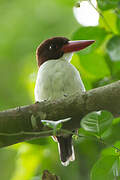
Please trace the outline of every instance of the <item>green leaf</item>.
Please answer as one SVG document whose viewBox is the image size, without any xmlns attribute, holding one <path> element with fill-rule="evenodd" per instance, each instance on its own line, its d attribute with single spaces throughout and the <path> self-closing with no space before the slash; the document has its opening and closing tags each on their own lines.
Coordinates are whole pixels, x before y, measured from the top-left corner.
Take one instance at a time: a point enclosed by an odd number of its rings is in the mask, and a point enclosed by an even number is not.
<svg viewBox="0 0 120 180">
<path fill-rule="evenodd" d="M 98 4 L 98 6 L 101 10 L 105 10 L 117 8 L 120 1 L 118 0 L 97 0 Z"/>
<path fill-rule="evenodd" d="M 87 131 L 82 128 L 79 128 L 78 133 L 79 136 L 78 137 L 79 140 L 83 139 L 90 140 L 88 139 L 96 141 L 98 139 L 92 134 L 90 133 L 92 132 Z"/>
<path fill-rule="evenodd" d="M 103 55 L 101 54 L 96 53 L 98 52 L 93 52 L 93 53 L 82 55 L 84 54 L 80 54 L 78 53 L 73 55 L 73 57 L 71 61 L 71 62 L 79 71 L 81 75 L 81 77 L 84 83 L 86 89 L 88 90 L 93 88 L 93 83 L 96 83 L 94 82 L 100 80 L 98 79 L 103 79 L 105 77 L 110 76 L 110 71 Z M 97 68 L 98 67 L 100 68 Z"/>
<path fill-rule="evenodd" d="M 117 19 L 117 26 L 119 33 L 120 31 L 120 13 L 119 16 Z"/>
<path fill-rule="evenodd" d="M 113 125 L 118 124 L 120 123 L 120 117 L 118 117 L 114 119 L 112 123 Z"/>
<path fill-rule="evenodd" d="M 109 68 L 108 67 L 106 63 L 103 55 L 102 54 L 94 53 L 96 52 L 84 55 L 79 54 L 80 62 L 81 66 L 85 69 L 88 74 L 89 78 L 91 76 L 93 78 L 95 79 L 93 80 L 103 78 L 105 76 L 109 76 L 110 74 Z M 98 67 L 100 68 L 97 68 Z"/>
<path fill-rule="evenodd" d="M 80 61 L 80 56 L 79 58 L 78 54 L 74 53 L 73 57 L 71 61 L 71 65 L 72 63 L 77 69 L 77 71 L 78 69 L 81 75 L 82 80 L 85 86 L 85 87 L 87 90 L 92 89 L 92 87 L 89 79 L 92 79 L 94 77 L 91 77 L 91 73 L 90 75 L 82 65 Z"/>
<path fill-rule="evenodd" d="M 106 139 L 106 142 L 110 144 L 114 144 L 115 141 L 119 141 L 120 139 L 120 123 L 114 124 L 113 125 L 114 120 L 113 119 L 111 130 L 111 135 L 110 133 L 109 138 Z M 118 148 L 120 147 L 119 145 Z M 103 138 L 103 137 L 102 136 L 102 138 Z M 115 145 L 116 145 L 116 144 L 115 143 Z M 117 143 L 117 145 L 118 145 L 118 144 Z"/>
<path fill-rule="evenodd" d="M 104 111 L 95 111 L 97 112 L 93 112 L 86 115 L 81 121 L 81 127 L 85 130 L 96 136 L 100 136 L 111 126 L 113 118 L 113 116 L 110 112 Z"/>
<path fill-rule="evenodd" d="M 107 47 L 107 52 L 109 56 L 112 61 L 120 61 L 120 36 L 114 36 L 108 41 L 107 45 L 106 49 Z"/>
<path fill-rule="evenodd" d="M 115 156 L 119 156 L 120 154 L 120 141 L 117 141 L 114 145 L 114 147 L 113 146 L 103 149 L 102 154 L 102 156 L 109 156 L 107 155 L 112 156 L 110 155 L 114 156 L 113 155 Z M 115 146 L 117 148 L 114 148 Z"/>
<path fill-rule="evenodd" d="M 92 169 L 91 174 L 91 180 L 111 180 L 116 179 L 114 178 L 120 174 L 118 172 L 119 166 L 118 160 L 119 161 L 118 157 L 114 156 L 106 156 L 104 157 L 103 157 L 96 162 Z"/>
<path fill-rule="evenodd" d="M 110 70 L 112 76 L 110 77 L 108 77 L 108 82 L 111 83 L 120 79 L 120 61 L 115 61 L 111 60 L 111 59 L 108 53 L 106 51 L 105 59 L 108 66 Z"/>
<path fill-rule="evenodd" d="M 119 33 L 118 32 L 117 26 L 116 21 L 117 23 L 117 17 L 115 13 L 114 14 L 113 10 L 107 10 L 109 11 L 104 11 L 102 12 L 102 16 L 100 16 L 99 21 L 99 26 L 103 28 L 106 28 L 104 29 L 111 33 L 113 32 L 115 34 Z M 107 25 L 106 23 L 107 21 Z"/>
<path fill-rule="evenodd" d="M 98 27 L 83 27 L 81 26 L 77 31 L 73 33 L 72 38 L 74 40 L 95 40 L 96 42 L 92 45 L 85 49 L 80 52 L 83 54 L 87 54 L 93 50 L 99 47 L 102 43 L 106 37 L 108 33 L 107 34 L 107 30 L 106 32 L 105 29 Z"/>
</svg>

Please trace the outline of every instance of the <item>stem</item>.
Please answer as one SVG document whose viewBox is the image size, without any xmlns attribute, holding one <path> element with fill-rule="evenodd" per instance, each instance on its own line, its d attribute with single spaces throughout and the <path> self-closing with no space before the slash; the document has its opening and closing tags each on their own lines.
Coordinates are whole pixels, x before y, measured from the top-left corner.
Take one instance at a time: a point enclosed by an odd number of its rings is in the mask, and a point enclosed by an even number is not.
<svg viewBox="0 0 120 180">
<path fill-rule="evenodd" d="M 110 31 L 110 33 L 114 34 L 112 33 L 114 33 L 111 27 L 108 23 L 101 11 L 95 7 L 93 3 L 92 4 L 91 0 L 88 0 L 88 1 L 93 8 L 97 11 L 103 20 L 105 24 Z"/>
<path fill-rule="evenodd" d="M 48 130 L 50 131 L 36 132 L 25 132 L 23 131 L 15 133 L 4 133 L 0 132 L 0 136 L 11 136 L 24 135 L 42 135 L 46 134 L 53 133 L 53 130 Z"/>
</svg>

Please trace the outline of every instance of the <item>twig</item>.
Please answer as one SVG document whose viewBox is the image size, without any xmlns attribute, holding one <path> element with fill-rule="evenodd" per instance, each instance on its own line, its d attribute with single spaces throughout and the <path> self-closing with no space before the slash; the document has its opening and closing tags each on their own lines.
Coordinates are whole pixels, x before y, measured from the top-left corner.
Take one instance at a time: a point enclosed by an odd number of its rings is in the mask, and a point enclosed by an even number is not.
<svg viewBox="0 0 120 180">
<path fill-rule="evenodd" d="M 22 131 L 15 133 L 8 133 L 0 132 L 0 136 L 11 136 L 24 135 L 43 135 L 51 133 L 52 136 L 53 130 L 47 130 L 49 131 L 37 132 L 28 132 Z"/>
<path fill-rule="evenodd" d="M 114 33 L 111 27 L 108 23 L 101 11 L 97 9 L 91 1 L 92 0 L 88 0 L 88 1 L 93 8 L 97 11 L 103 20 L 107 27 L 110 31 L 109 33 L 115 34 Z"/>
</svg>

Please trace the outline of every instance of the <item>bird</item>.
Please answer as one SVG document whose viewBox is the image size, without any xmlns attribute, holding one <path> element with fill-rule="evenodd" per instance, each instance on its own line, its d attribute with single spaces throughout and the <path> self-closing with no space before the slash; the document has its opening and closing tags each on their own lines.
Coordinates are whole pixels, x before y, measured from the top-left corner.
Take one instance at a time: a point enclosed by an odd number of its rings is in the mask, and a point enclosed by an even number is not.
<svg viewBox="0 0 120 180">
<path fill-rule="evenodd" d="M 37 48 L 36 53 L 36 58 L 38 66 L 38 72 L 35 87 L 34 93 L 35 95 L 35 101 L 38 102 L 49 100 L 53 101 L 61 98 L 70 95 L 79 91 L 81 93 L 85 91 L 85 88 L 83 83 L 79 72 L 70 62 L 71 58 L 72 60 L 73 53 L 81 50 L 87 47 L 96 41 L 92 40 L 81 40 L 71 41 L 67 38 L 65 37 L 61 37 L 57 36 L 59 37 L 53 37 L 43 41 Z M 59 150 L 60 158 L 62 165 L 66 166 L 69 165 L 70 161 L 74 161 L 75 159 L 74 149 L 72 141 L 72 133 L 70 134 L 62 135 L 54 137 L 54 140 L 57 141 Z"/>
</svg>

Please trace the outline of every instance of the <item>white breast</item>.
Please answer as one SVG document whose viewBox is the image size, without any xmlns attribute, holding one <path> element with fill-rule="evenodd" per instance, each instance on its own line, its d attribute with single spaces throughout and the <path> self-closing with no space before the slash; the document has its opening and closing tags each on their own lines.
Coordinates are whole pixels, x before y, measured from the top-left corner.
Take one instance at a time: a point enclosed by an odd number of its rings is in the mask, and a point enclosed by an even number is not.
<svg viewBox="0 0 120 180">
<path fill-rule="evenodd" d="M 76 68 L 71 64 L 68 62 L 64 60 L 49 60 L 40 66 L 37 77 L 35 88 L 35 101 L 50 100 L 54 100 L 63 97 L 63 96 L 72 94 L 79 91 L 80 92 L 86 91 L 85 90 L 84 86 L 80 77 L 80 75 Z"/>
</svg>

